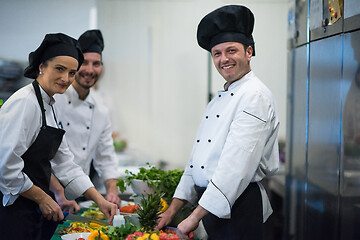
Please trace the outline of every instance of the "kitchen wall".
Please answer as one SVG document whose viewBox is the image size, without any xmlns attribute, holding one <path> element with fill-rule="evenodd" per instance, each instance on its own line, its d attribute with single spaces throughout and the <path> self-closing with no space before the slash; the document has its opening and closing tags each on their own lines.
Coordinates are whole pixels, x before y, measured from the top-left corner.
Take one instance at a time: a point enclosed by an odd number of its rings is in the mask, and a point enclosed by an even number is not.
<svg viewBox="0 0 360 240">
<path fill-rule="evenodd" d="M 42 0 L 14 0 L 10 1 L 0 0 L 0 57 L 25 63 L 29 52 L 35 50 L 47 32 L 64 32 L 76 38 L 87 29 L 96 27 L 102 30 L 105 41 L 103 56 L 105 67 L 103 77 L 99 83 L 99 91 L 111 109 L 114 128 L 124 138 L 128 141 L 130 149 L 140 155 L 144 159 L 156 163 L 161 160 L 168 162 L 168 168 L 182 168 L 189 157 L 197 129 L 208 100 L 208 53 L 197 45 L 196 38 L 197 24 L 205 14 L 225 4 L 245 4 L 252 10 L 256 18 L 254 33 L 256 45 L 256 55 L 252 60 L 252 69 L 273 92 L 277 101 L 281 123 L 280 138 L 285 139 L 286 119 L 286 73 L 287 4 L 288 0 L 246 0 L 242 1 L 200 0 L 92 0 L 64 1 Z M 211 64 L 211 93 L 213 93 L 222 88 L 224 81 Z"/>
</svg>

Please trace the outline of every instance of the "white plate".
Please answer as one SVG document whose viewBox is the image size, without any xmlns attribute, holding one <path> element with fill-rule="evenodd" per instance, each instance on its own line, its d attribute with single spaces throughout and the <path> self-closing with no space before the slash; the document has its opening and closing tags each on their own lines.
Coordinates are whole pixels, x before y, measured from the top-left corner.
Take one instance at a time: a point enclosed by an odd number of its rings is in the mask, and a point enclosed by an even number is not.
<svg viewBox="0 0 360 240">
<path fill-rule="evenodd" d="M 76 233 L 66 234 L 62 236 L 61 235 L 61 239 L 66 240 L 77 240 L 78 238 L 82 238 L 87 239 L 87 237 L 92 233 L 88 232 L 84 233 L 86 232 L 82 233 Z"/>
<path fill-rule="evenodd" d="M 80 208 L 86 208 L 95 209 L 95 207 L 91 207 L 92 204 L 94 204 L 94 201 L 90 200 L 82 202 L 79 203 Z"/>
</svg>

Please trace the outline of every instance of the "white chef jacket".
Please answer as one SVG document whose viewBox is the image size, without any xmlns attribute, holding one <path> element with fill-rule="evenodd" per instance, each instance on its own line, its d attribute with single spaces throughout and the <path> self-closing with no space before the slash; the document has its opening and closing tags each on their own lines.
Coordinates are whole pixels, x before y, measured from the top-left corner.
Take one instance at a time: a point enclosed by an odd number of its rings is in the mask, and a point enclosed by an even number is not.
<svg viewBox="0 0 360 240">
<path fill-rule="evenodd" d="M 31 83 L 16 92 L 6 101 L 0 110 L 0 191 L 4 194 L 2 203 L 5 206 L 13 204 L 20 194 L 30 189 L 33 184 L 27 175 L 22 171 L 24 166 L 24 161 L 21 157 L 33 143 L 39 134 L 42 123 L 42 116 L 40 107 Z M 70 199 L 74 199 L 80 195 L 93 185 L 87 175 L 83 172 L 81 168 L 73 162 L 73 156 L 68 147 L 64 137 L 54 158 L 50 161 L 54 175 L 58 178 L 65 187 L 65 195 Z M 40 86 L 40 90 L 44 104 L 47 126 L 57 127 L 51 106 L 55 103 Z"/>
<path fill-rule="evenodd" d="M 99 96 L 91 89 L 89 94 L 84 101 L 79 99 L 79 95 L 72 85 L 71 85 L 64 94 L 58 94 L 54 97 L 57 102 L 56 106 L 60 113 L 58 119 L 59 123 L 63 126 L 69 147 L 71 151 L 75 156 L 74 161 L 82 167 L 85 173 L 89 175 L 90 171 L 91 161 L 93 159 L 94 167 L 103 182 L 108 179 L 116 179 L 120 177 L 119 173 L 117 170 L 118 164 L 118 160 L 116 156 L 113 143 L 110 117 L 108 108 L 104 104 Z"/>
<path fill-rule="evenodd" d="M 246 188 L 250 182 L 258 182 L 268 175 L 275 174 L 279 166 L 279 157 L 277 136 L 279 123 L 273 96 L 266 86 L 251 71 L 241 79 L 231 84 L 227 91 L 219 91 L 217 96 L 209 103 L 197 134 L 192 153 L 176 191 L 174 197 L 196 203 L 197 195 L 193 187 L 189 187 L 195 185 L 207 188 L 199 201 L 199 205 L 220 218 L 230 218 L 231 208 L 236 200 Z M 264 188 L 258 183 L 262 194 L 263 210 L 263 222 L 271 215 L 272 209 Z"/>
</svg>

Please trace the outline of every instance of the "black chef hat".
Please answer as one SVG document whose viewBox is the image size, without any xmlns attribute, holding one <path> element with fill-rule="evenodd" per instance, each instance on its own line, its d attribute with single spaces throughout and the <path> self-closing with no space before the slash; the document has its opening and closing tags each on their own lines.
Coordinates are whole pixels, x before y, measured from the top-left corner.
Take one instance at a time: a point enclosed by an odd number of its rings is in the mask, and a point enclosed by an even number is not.
<svg viewBox="0 0 360 240">
<path fill-rule="evenodd" d="M 84 53 L 91 52 L 95 52 L 101 54 L 104 48 L 104 43 L 101 31 L 99 30 L 88 30 L 80 36 L 78 40 L 80 44 L 81 49 L 83 52 Z"/>
<path fill-rule="evenodd" d="M 39 65 L 49 59 L 58 56 L 69 56 L 75 58 L 78 62 L 78 70 L 83 62 L 84 58 L 77 40 L 73 38 L 62 33 L 57 33 L 55 34 L 46 34 L 46 35 L 41 44 L 35 51 L 29 54 L 29 65 L 24 71 L 24 76 L 29 78 L 36 79 L 39 73 Z"/>
<path fill-rule="evenodd" d="M 253 56 L 255 56 L 255 51 L 254 42 L 252 34 L 254 25 L 254 15 L 247 7 L 238 5 L 228 5 L 217 9 L 210 13 L 205 16 L 200 22 L 198 26 L 197 35 L 198 44 L 203 48 L 209 51 L 216 45 L 221 43 L 228 42 L 238 42 L 248 46 L 252 46 L 253 50 Z"/>
</svg>

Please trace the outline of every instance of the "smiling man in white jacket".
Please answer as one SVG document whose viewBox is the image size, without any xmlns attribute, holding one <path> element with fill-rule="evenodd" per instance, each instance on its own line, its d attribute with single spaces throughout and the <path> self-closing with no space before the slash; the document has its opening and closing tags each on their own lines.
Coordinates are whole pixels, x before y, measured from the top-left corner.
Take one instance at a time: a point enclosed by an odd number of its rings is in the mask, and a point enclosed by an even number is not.
<svg viewBox="0 0 360 240">
<path fill-rule="evenodd" d="M 174 198 L 169 208 L 160 218 L 158 228 L 169 224 L 177 211 L 188 202 L 198 205 L 188 218 L 183 221 L 178 225 L 178 229 L 186 234 L 196 229 L 201 219 L 202 220 L 209 239 L 263 239 L 263 224 L 272 212 L 269 200 L 263 187 L 260 182 L 264 177 L 275 174 L 279 165 L 279 157 L 277 136 L 279 124 L 274 98 L 269 90 L 255 75 L 250 66 L 251 57 L 255 55 L 255 48 L 252 34 L 254 23 L 254 16 L 247 7 L 235 5 L 229 5 L 218 9 L 205 16 L 198 25 L 197 37 L 199 45 L 211 53 L 214 65 L 225 80 L 224 91 L 219 91 L 217 96 L 209 103 L 198 131 L 190 159 L 186 165 L 184 173 L 174 195 Z"/>
<path fill-rule="evenodd" d="M 104 183 L 106 190 L 105 199 L 120 206 L 121 200 L 118 194 L 118 188 L 116 185 L 119 174 L 117 170 L 118 163 L 113 144 L 111 124 L 108 108 L 104 104 L 99 96 L 91 89 L 99 79 L 103 71 L 102 54 L 104 47 L 103 37 L 100 30 L 88 30 L 79 37 L 79 43 L 84 55 L 84 61 L 76 75 L 75 80 L 65 93 L 60 95 L 55 96 L 59 113 L 59 123 L 66 132 L 65 135 L 70 149 L 74 156 L 74 162 L 81 166 L 85 173 L 89 175 L 92 160 L 96 171 L 100 178 Z M 68 201 L 63 194 L 63 188 L 53 176 L 52 178 L 52 191 L 55 193 L 57 201 L 63 210 L 75 212 L 80 209 L 75 201 Z"/>
</svg>

